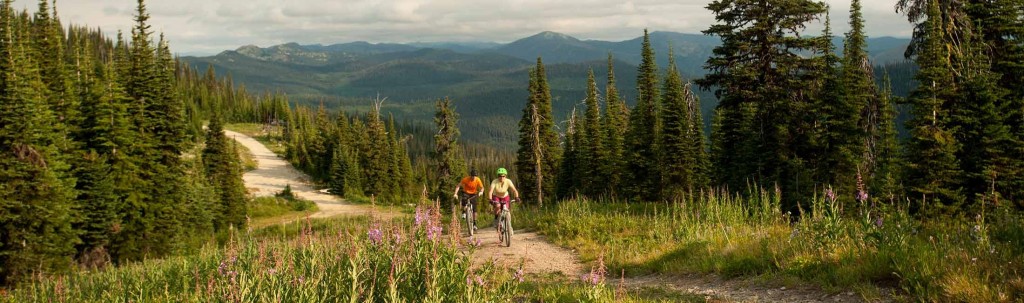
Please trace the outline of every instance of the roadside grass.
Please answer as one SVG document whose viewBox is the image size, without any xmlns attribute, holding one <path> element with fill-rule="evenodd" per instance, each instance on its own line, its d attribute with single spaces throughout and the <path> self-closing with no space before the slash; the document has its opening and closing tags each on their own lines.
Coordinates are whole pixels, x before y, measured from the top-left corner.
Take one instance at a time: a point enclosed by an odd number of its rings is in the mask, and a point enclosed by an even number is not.
<svg viewBox="0 0 1024 303">
<path fill-rule="evenodd" d="M 246 172 L 254 170 L 258 168 L 258 163 L 255 159 L 253 153 L 245 146 L 236 142 L 238 141 L 231 141 L 235 147 L 242 164 L 244 171 Z"/>
<path fill-rule="evenodd" d="M 725 277 L 759 277 L 774 283 L 814 284 L 830 292 L 854 290 L 869 301 L 885 295 L 895 295 L 897 299 L 929 301 L 1017 301 L 1024 299 L 1024 251 L 1024 217 L 1014 209 L 1000 208 L 978 218 L 937 221 L 921 221 L 912 217 L 905 208 L 898 205 L 863 205 L 844 212 L 835 200 L 821 197 L 809 205 L 809 212 L 793 222 L 778 210 L 779 194 L 757 191 L 743 197 L 711 192 L 687 197 L 675 203 L 626 203 L 619 201 L 568 200 L 547 208 L 521 207 L 516 210 L 516 227 L 537 229 L 557 244 L 579 250 L 582 260 L 592 262 L 603 255 L 611 272 L 623 271 L 629 276 L 657 273 L 666 274 L 713 273 Z"/>
<path fill-rule="evenodd" d="M 292 221 L 309 215 L 318 211 L 317 205 L 311 201 L 294 198 L 291 199 L 277 196 L 254 197 L 248 204 L 247 214 L 251 220 L 250 225 L 253 227 L 260 227 L 284 221 Z"/>
</svg>

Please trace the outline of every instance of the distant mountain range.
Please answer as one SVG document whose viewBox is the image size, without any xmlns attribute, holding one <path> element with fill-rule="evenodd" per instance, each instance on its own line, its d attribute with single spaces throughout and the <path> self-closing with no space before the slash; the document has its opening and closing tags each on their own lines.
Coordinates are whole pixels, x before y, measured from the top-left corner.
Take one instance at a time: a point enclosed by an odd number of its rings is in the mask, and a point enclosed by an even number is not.
<svg viewBox="0 0 1024 303">
<path fill-rule="evenodd" d="M 329 45 L 303 45 L 291 43 L 263 48 L 249 45 L 208 57 L 184 57 L 180 59 L 202 70 L 211 65 L 219 75 L 230 74 L 235 82 L 254 92 L 271 91 L 287 93 L 291 99 L 307 104 L 323 102 L 332 108 L 341 105 L 349 111 L 366 110 L 370 103 L 365 100 L 380 94 L 389 98 L 384 107 L 399 117 L 429 122 L 433 112 L 433 100 L 451 96 L 462 118 L 464 138 L 511 145 L 515 126 L 525 102 L 529 69 L 540 56 L 546 65 L 557 117 L 563 117 L 584 98 L 588 70 L 593 69 L 603 91 L 607 57 L 610 53 L 614 58 L 619 90 L 631 104 L 635 99 L 633 86 L 640 57 L 642 37 L 618 42 L 580 39 L 556 32 L 544 32 L 509 43 L 412 43 L 408 44 L 353 42 Z M 671 46 L 680 70 L 688 79 L 704 75 L 703 64 L 720 41 L 717 37 L 670 32 L 653 32 L 650 36 L 659 67 L 664 68 L 668 61 L 667 53 Z M 882 37 L 868 39 L 868 52 L 876 64 L 902 61 L 909 39 Z M 699 91 L 706 113 L 714 106 L 713 95 Z M 837 37 L 834 41 L 841 54 L 842 38 Z"/>
</svg>

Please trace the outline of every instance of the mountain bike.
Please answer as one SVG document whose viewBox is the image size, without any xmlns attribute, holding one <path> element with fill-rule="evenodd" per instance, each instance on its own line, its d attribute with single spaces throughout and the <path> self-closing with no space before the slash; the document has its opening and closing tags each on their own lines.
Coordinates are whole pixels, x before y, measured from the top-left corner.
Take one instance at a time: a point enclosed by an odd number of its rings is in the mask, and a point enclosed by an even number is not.
<svg viewBox="0 0 1024 303">
<path fill-rule="evenodd" d="M 511 222 L 512 219 L 510 209 L 510 204 L 514 202 L 514 199 L 510 199 L 508 203 L 502 202 L 498 202 L 500 209 L 497 225 L 498 235 L 500 241 L 506 245 L 506 247 L 511 247 L 512 235 L 514 234 Z"/>
<path fill-rule="evenodd" d="M 459 199 L 459 203 L 462 203 L 462 216 L 465 221 L 468 234 L 470 237 L 474 236 L 475 230 L 475 217 L 474 201 L 478 196 L 477 194 L 466 199 L 464 203 L 460 197 Z"/>
</svg>

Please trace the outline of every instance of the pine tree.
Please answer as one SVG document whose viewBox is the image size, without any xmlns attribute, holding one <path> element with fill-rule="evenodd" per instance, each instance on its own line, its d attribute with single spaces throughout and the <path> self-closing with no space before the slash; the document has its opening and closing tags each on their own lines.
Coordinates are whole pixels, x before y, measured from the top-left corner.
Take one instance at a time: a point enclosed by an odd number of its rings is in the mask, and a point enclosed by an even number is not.
<svg viewBox="0 0 1024 303">
<path fill-rule="evenodd" d="M 838 145 L 837 151 L 842 155 L 831 169 L 835 173 L 833 186 L 848 188 L 847 192 L 851 193 L 858 168 L 866 172 L 873 171 L 875 164 L 873 148 L 877 143 L 873 140 L 877 125 L 878 97 L 873 77 L 874 72 L 868 57 L 860 0 L 853 0 L 850 9 L 850 30 L 846 35 L 841 71 L 842 94 L 840 101 L 842 107 L 832 117 L 838 121 L 830 131 L 840 134 L 840 141 L 828 143 Z M 869 180 L 872 174 L 866 173 Z"/>
<path fill-rule="evenodd" d="M 710 156 L 707 150 L 708 146 L 704 131 L 705 126 L 703 117 L 702 108 L 699 98 L 693 93 L 691 84 L 687 82 L 683 90 L 688 94 L 687 102 L 689 118 L 689 136 L 692 141 L 690 145 L 693 150 L 694 155 L 692 172 L 693 186 L 693 190 L 704 189 L 711 185 L 711 178 L 712 170 Z"/>
<path fill-rule="evenodd" d="M 206 138 L 206 145 L 202 152 L 205 175 L 218 194 L 219 206 L 214 213 L 214 227 L 218 230 L 226 230 L 231 226 L 238 228 L 244 227 L 246 223 L 246 208 L 247 202 L 244 184 L 241 182 L 242 168 L 236 149 L 231 140 L 224 135 L 220 115 L 215 112 L 210 121 Z"/>
<path fill-rule="evenodd" d="M 467 174 L 462 154 L 462 148 L 458 141 L 460 134 L 458 127 L 458 115 L 453 108 L 451 99 L 446 98 L 437 100 L 435 105 L 436 109 L 434 120 L 437 131 L 434 137 L 434 175 L 438 177 L 437 186 L 434 190 L 434 198 L 446 197 L 449 192 L 455 188 L 459 177 Z"/>
<path fill-rule="evenodd" d="M 582 134 L 582 130 L 580 120 L 577 116 L 574 108 L 571 113 L 567 124 L 566 137 L 563 147 L 563 156 L 559 167 L 558 182 L 556 188 L 556 195 L 559 200 L 569 199 L 579 194 L 582 174 L 584 173 L 580 166 L 581 150 L 580 146 Z"/>
<path fill-rule="evenodd" d="M 97 74 L 88 41 L 83 41 L 76 54 L 78 64 L 75 68 L 80 78 L 76 80 L 75 93 L 78 99 L 82 100 L 81 119 L 75 139 L 81 143 L 84 152 L 75 169 L 78 180 L 77 184 L 80 219 L 76 228 L 82 232 L 82 242 L 79 246 L 79 255 L 90 255 L 103 254 L 112 244 L 114 235 L 113 230 L 120 222 L 119 208 L 122 194 L 136 189 L 125 186 L 131 163 L 125 160 L 127 147 L 131 145 L 131 127 L 126 116 L 125 108 L 128 98 L 120 84 L 114 78 L 113 63 L 100 63 Z"/>
<path fill-rule="evenodd" d="M 615 83 L 614 70 L 612 57 L 609 53 L 608 60 L 608 72 L 606 88 L 606 113 L 602 122 L 605 130 L 605 137 L 604 141 L 605 157 L 599 162 L 603 164 L 600 175 L 604 177 L 604 181 L 608 195 L 616 196 L 618 189 L 622 187 L 623 173 L 625 168 L 624 153 L 625 132 L 627 128 L 628 118 L 628 110 L 624 102 L 618 94 Z"/>
<path fill-rule="evenodd" d="M 74 182 L 62 175 L 68 168 L 57 156 L 59 151 L 54 144 L 57 135 L 51 128 L 58 121 L 45 101 L 46 86 L 40 79 L 37 63 L 29 55 L 29 48 L 25 40 L 24 28 L 17 29 L 11 0 L 4 0 L 0 5 L 0 113 L 0 146 L 5 146 L 0 157 L 0 180 L 4 180 L 0 190 L 0 265 L 0 284 L 27 277 L 39 270 L 46 272 L 68 268 L 78 238 L 71 225 Z"/>
<path fill-rule="evenodd" d="M 878 98 L 877 119 L 877 131 L 873 140 L 875 142 L 873 152 L 875 165 L 872 173 L 869 190 L 877 196 L 882 197 L 885 202 L 894 203 L 900 191 L 899 184 L 899 178 L 901 174 L 900 165 L 900 153 L 895 125 L 896 113 L 895 102 L 891 92 L 891 82 L 887 72 L 883 80 L 884 85 Z"/>
<path fill-rule="evenodd" d="M 638 99 L 637 104 L 631 112 L 628 129 L 626 133 L 625 150 L 626 155 L 628 176 L 625 182 L 627 184 L 626 189 L 630 195 L 639 199 L 650 201 L 660 199 L 658 187 L 660 183 L 659 169 L 657 163 L 657 148 L 655 144 L 658 132 L 658 104 L 659 96 L 656 64 L 648 33 L 645 29 L 642 47 L 642 61 L 638 67 L 637 86 Z"/>
<path fill-rule="evenodd" d="M 1006 115 L 1002 104 L 1006 91 L 997 85 L 999 76 L 990 70 L 991 62 L 982 43 L 980 32 L 970 31 L 963 44 L 965 55 L 963 60 L 969 63 L 957 70 L 959 76 L 956 81 L 961 82 L 959 96 L 960 104 L 950 109 L 950 125 L 957 133 L 957 138 L 963 146 L 957 154 L 963 176 L 963 188 L 974 203 L 980 203 L 983 196 L 990 200 L 994 198 L 991 191 L 1004 192 L 1011 189 L 1011 183 L 1006 176 L 1013 176 L 1012 167 L 1015 161 L 1009 153 L 1013 146 L 1011 128 L 1005 123 Z M 965 210 L 973 211 L 973 206 Z"/>
<path fill-rule="evenodd" d="M 552 100 L 542 59 L 538 58 L 536 66 L 531 72 L 528 101 L 524 109 L 522 118 L 519 123 L 519 146 L 515 163 L 517 178 L 516 184 L 524 201 L 538 201 L 539 194 L 542 190 L 544 196 L 552 197 L 555 192 L 556 176 L 562 153 L 558 134 L 554 129 L 554 120 L 552 114 Z M 535 154 L 534 133 L 537 129 L 540 144 L 539 148 L 540 152 L 541 176 L 535 173 L 536 159 Z M 538 190 L 537 181 L 540 176 L 544 178 L 540 189 Z M 536 109 L 537 120 L 534 119 L 534 109 Z"/>
<path fill-rule="evenodd" d="M 706 7 L 715 13 L 717 22 L 703 33 L 721 37 L 723 43 L 714 49 L 714 53 L 704 66 L 710 71 L 699 83 L 705 89 L 714 89 L 720 101 L 718 106 L 721 119 L 716 132 L 716 151 L 728 153 L 716 156 L 714 165 L 724 184 L 735 192 L 750 185 L 769 187 L 776 185 L 785 193 L 784 207 L 793 208 L 801 198 L 800 188 L 808 188 L 808 160 L 806 151 L 809 141 L 805 136 L 813 124 L 803 120 L 810 115 L 812 98 L 817 94 L 807 84 L 821 74 L 820 59 L 803 56 L 798 52 L 821 50 L 822 39 L 809 38 L 800 35 L 804 25 L 815 20 L 826 10 L 823 3 L 806 0 L 781 0 L 766 6 L 763 1 L 747 0 L 722 0 L 713 2 Z"/>
<path fill-rule="evenodd" d="M 942 27 L 941 14 L 937 0 L 932 0 L 928 10 L 927 31 L 924 37 L 924 43 L 916 61 L 920 68 L 916 78 L 919 84 L 907 100 L 912 106 L 913 117 L 906 125 L 911 135 L 908 141 L 906 160 L 906 175 L 907 189 L 911 200 L 936 206 L 949 205 L 959 205 L 965 199 L 956 186 L 962 177 L 958 168 L 959 164 L 955 156 L 960 144 L 948 127 L 949 113 L 944 104 L 952 102 L 955 97 L 949 63 L 945 58 L 945 49 L 942 40 Z M 926 211 L 940 211 L 941 206 Z"/>
<path fill-rule="evenodd" d="M 696 149 L 691 131 L 692 118 L 689 107 L 690 99 L 694 96 L 688 91 L 684 90 L 683 83 L 675 62 L 671 48 L 669 54 L 669 68 L 664 82 L 660 114 L 661 128 L 657 138 L 657 145 L 659 149 L 658 159 L 661 181 L 658 187 L 662 190 L 662 196 L 669 199 L 679 199 L 694 189 L 694 171 L 696 155 Z"/>
<path fill-rule="evenodd" d="M 579 167 L 575 170 L 580 173 L 576 176 L 580 183 L 580 191 L 587 196 L 594 197 L 600 196 L 607 186 L 604 181 L 600 160 L 607 158 L 605 149 L 602 143 L 603 131 L 601 124 L 601 112 L 596 82 L 592 68 L 588 75 L 587 93 L 585 101 L 586 109 L 584 118 L 581 122 L 582 128 L 577 130 L 579 134 L 579 144 L 577 154 Z"/>
</svg>

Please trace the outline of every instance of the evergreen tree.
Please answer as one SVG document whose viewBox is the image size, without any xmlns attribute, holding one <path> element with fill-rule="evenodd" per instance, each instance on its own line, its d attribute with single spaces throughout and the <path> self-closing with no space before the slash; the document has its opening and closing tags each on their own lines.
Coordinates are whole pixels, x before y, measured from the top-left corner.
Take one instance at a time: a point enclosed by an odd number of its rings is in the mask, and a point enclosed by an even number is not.
<svg viewBox="0 0 1024 303">
<path fill-rule="evenodd" d="M 244 227 L 246 223 L 246 208 L 247 202 L 245 188 L 241 178 L 242 172 L 241 164 L 236 149 L 231 140 L 224 135 L 220 115 L 215 112 L 210 121 L 206 138 L 206 145 L 202 152 L 203 162 L 205 169 L 205 175 L 217 193 L 220 204 L 214 212 L 214 228 L 218 230 L 225 230 L 231 226 L 238 228 Z"/>
<path fill-rule="evenodd" d="M 693 93 L 691 84 L 687 82 L 683 90 L 688 94 L 687 102 L 689 118 L 689 136 L 692 141 L 691 146 L 694 154 L 693 165 L 693 190 L 704 189 L 711 185 L 711 178 L 712 170 L 710 156 L 707 151 L 708 146 L 704 131 L 705 127 L 701 104 L 699 98 Z"/>
<path fill-rule="evenodd" d="M 896 201 L 897 195 L 900 191 L 899 187 L 900 183 L 899 177 L 901 173 L 900 166 L 900 153 L 895 122 L 897 112 L 891 91 L 891 82 L 887 72 L 883 80 L 884 85 L 878 98 L 877 119 L 877 131 L 873 140 L 874 169 L 871 173 L 869 190 L 877 196 L 882 197 L 883 201 L 892 203 Z"/>
<path fill-rule="evenodd" d="M 579 194 L 582 175 L 584 172 L 581 168 L 581 150 L 580 145 L 583 135 L 580 120 L 577 116 L 574 108 L 570 115 L 567 125 L 566 137 L 563 149 L 563 155 L 561 164 L 559 166 L 558 182 L 556 188 L 556 192 L 557 198 L 561 200 L 571 198 Z"/>
<path fill-rule="evenodd" d="M 820 59 L 803 56 L 799 52 L 821 50 L 822 39 L 804 37 L 801 32 L 806 24 L 817 19 L 825 10 L 823 3 L 806 0 L 781 0 L 766 6 L 763 1 L 747 0 L 721 0 L 713 2 L 706 7 L 715 13 L 717 22 L 703 33 L 721 37 L 723 43 L 714 49 L 714 53 L 704 66 L 710 71 L 699 83 L 705 89 L 713 88 L 720 101 L 718 106 L 721 119 L 716 130 L 716 151 L 728 153 L 717 155 L 714 165 L 723 183 L 735 191 L 751 185 L 766 187 L 777 185 L 785 194 L 784 207 L 793 208 L 802 197 L 800 188 L 809 188 L 807 147 L 811 141 L 805 137 L 813 125 L 803 119 L 810 116 L 811 104 L 816 94 L 807 84 L 822 74 Z"/>
<path fill-rule="evenodd" d="M 562 154 L 558 134 L 554 129 L 554 120 L 552 114 L 552 100 L 542 59 L 538 58 L 536 66 L 530 73 L 529 97 L 521 119 L 519 123 L 519 146 L 515 163 L 517 183 L 523 201 L 538 201 L 539 193 L 543 190 L 543 195 L 550 197 L 555 193 L 555 187 L 557 183 L 554 177 L 557 173 Z M 539 177 L 535 172 L 536 160 L 535 151 L 539 147 L 540 153 L 541 172 Z M 541 188 L 537 188 L 537 179 L 543 177 Z M 540 147 L 535 146 L 534 141 L 540 141 Z M 535 131 L 536 129 L 539 140 L 535 140 Z M 536 121 L 532 111 L 536 108 Z"/>
<path fill-rule="evenodd" d="M 460 134 L 458 127 L 458 115 L 453 108 L 451 99 L 446 98 L 437 100 L 435 105 L 436 109 L 434 120 L 437 131 L 434 137 L 434 174 L 438 177 L 437 186 L 434 190 L 434 198 L 446 197 L 449 192 L 455 188 L 459 177 L 466 175 L 466 169 L 461 153 L 462 149 L 458 141 Z"/>
<path fill-rule="evenodd" d="M 0 180 L 4 180 L 0 190 L 0 265 L 0 284 L 27 277 L 39 270 L 46 271 L 68 268 L 78 238 L 71 226 L 73 190 L 74 183 L 61 173 L 67 170 L 67 165 L 57 157 L 59 150 L 53 143 L 58 141 L 51 127 L 57 122 L 43 94 L 47 90 L 40 78 L 36 63 L 28 54 L 29 47 L 25 41 L 26 34 L 19 32 L 12 7 L 12 0 L 4 0 L 0 5 L 0 113 L 0 145 L 5 147 L 0 156 Z"/>
<path fill-rule="evenodd" d="M 919 84 L 907 100 L 912 106 L 913 118 L 907 122 L 906 127 L 910 130 L 911 136 L 908 140 L 906 158 L 906 179 L 908 193 L 912 201 L 917 201 L 931 205 L 935 202 L 943 202 L 935 205 L 959 205 L 964 199 L 957 185 L 962 177 L 958 168 L 959 164 L 955 156 L 960 144 L 949 129 L 949 111 L 944 105 L 955 99 L 949 61 L 945 59 L 941 14 L 937 0 L 932 0 L 928 10 L 927 32 L 924 37 L 924 43 L 916 61 L 920 69 L 916 77 Z"/>
<path fill-rule="evenodd" d="M 657 162 L 661 171 L 661 183 L 658 188 L 662 189 L 662 196 L 669 199 L 680 199 L 688 192 L 692 191 L 695 186 L 694 177 L 696 162 L 696 151 L 697 147 L 693 145 L 691 113 L 689 107 L 692 93 L 684 89 L 684 85 L 674 60 L 673 51 L 669 50 L 669 68 L 664 82 L 660 113 L 661 128 L 657 138 L 657 142 L 659 149 L 659 158 Z"/>
<path fill-rule="evenodd" d="M 603 131 L 601 124 L 601 112 L 596 82 L 592 68 L 588 75 L 587 95 L 585 100 L 586 110 L 581 129 L 577 129 L 580 144 L 576 146 L 579 166 L 576 171 L 580 173 L 576 176 L 580 183 L 580 191 L 590 197 L 597 197 L 606 189 L 607 185 L 604 181 L 605 176 L 602 172 L 600 159 L 607 159 L 605 148 L 602 143 Z"/>
<path fill-rule="evenodd" d="M 960 170 L 964 172 L 962 186 L 974 203 L 981 203 L 982 195 L 993 200 L 992 191 L 1007 192 L 1012 184 L 1006 176 L 1013 176 L 1012 166 L 1018 159 L 1013 159 L 1009 152 L 1014 147 L 1011 131 L 1006 122 L 1003 103 L 1006 91 L 997 85 L 999 76 L 990 70 L 991 61 L 985 53 L 983 43 L 979 32 L 973 31 L 964 40 L 965 62 L 970 63 L 960 67 L 958 80 L 960 89 L 959 96 L 960 104 L 950 109 L 950 125 L 957 133 L 957 138 L 963 146 L 956 155 L 960 165 Z M 974 211 L 974 206 L 965 210 Z"/>
<path fill-rule="evenodd" d="M 628 118 L 628 110 L 624 102 L 619 95 L 616 87 L 612 57 L 609 53 L 608 60 L 608 72 L 606 88 L 606 113 L 602 122 L 605 130 L 604 149 L 604 158 L 599 162 L 604 165 L 601 167 L 602 171 L 599 175 L 603 177 L 607 193 L 613 196 L 617 195 L 617 190 L 622 186 L 623 172 L 625 168 L 624 153 L 625 132 L 627 128 Z"/>
<path fill-rule="evenodd" d="M 367 195 L 381 196 L 381 194 L 391 194 L 392 176 L 389 176 L 389 167 L 392 160 L 390 153 L 389 141 L 386 126 L 379 116 L 379 108 L 375 107 L 366 115 L 366 131 L 368 136 L 366 139 L 365 159 L 363 167 L 365 173 L 363 179 L 366 183 L 364 189 Z"/>
<path fill-rule="evenodd" d="M 656 64 L 648 33 L 645 29 L 642 47 L 642 60 L 638 68 L 637 89 L 638 99 L 637 104 L 631 112 L 625 143 L 628 176 L 625 182 L 627 184 L 626 189 L 630 195 L 642 200 L 652 201 L 660 198 L 658 187 L 660 183 L 659 167 L 657 161 L 657 147 L 655 147 L 658 131 L 658 104 L 659 96 Z"/>
<path fill-rule="evenodd" d="M 856 181 L 854 178 L 861 167 L 870 181 L 870 171 L 874 170 L 875 160 L 872 149 L 877 143 L 873 141 L 878 123 L 878 99 L 873 77 L 874 72 L 868 57 L 860 0 L 853 0 L 850 9 L 850 31 L 846 34 L 841 71 L 842 94 L 840 101 L 841 106 L 832 116 L 836 121 L 829 130 L 838 141 L 829 142 L 830 145 L 838 145 L 834 150 L 840 155 L 829 169 L 834 172 L 833 187 L 847 188 L 850 194 Z"/>
</svg>

